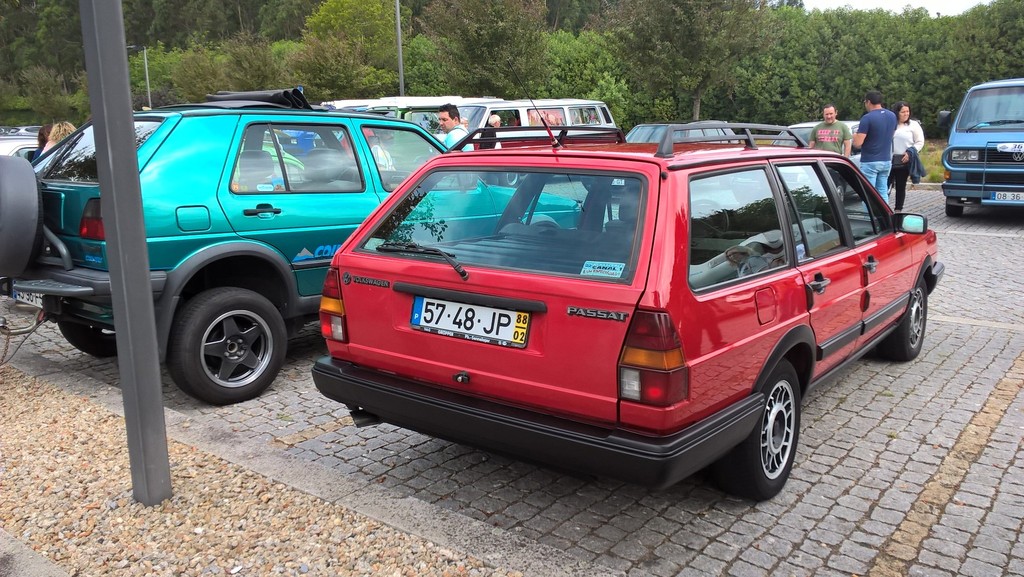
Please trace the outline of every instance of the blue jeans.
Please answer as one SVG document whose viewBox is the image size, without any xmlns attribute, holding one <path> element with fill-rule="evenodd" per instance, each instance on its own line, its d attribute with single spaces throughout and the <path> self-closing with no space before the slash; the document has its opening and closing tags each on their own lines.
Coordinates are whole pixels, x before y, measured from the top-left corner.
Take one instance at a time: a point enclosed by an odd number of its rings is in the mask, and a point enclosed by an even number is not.
<svg viewBox="0 0 1024 577">
<path fill-rule="evenodd" d="M 883 198 L 887 198 L 888 183 L 888 179 L 891 169 L 891 160 L 884 161 L 860 162 L 860 169 L 869 182 L 873 185 Z"/>
</svg>

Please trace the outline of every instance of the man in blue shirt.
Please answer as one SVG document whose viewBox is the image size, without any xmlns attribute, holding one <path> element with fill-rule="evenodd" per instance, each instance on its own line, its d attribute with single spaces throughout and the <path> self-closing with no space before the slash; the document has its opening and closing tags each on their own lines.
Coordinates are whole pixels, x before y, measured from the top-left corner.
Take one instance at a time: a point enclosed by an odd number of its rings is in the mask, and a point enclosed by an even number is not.
<svg viewBox="0 0 1024 577">
<path fill-rule="evenodd" d="M 438 114 L 438 121 L 442 130 L 446 133 L 443 142 L 446 148 L 450 149 L 457 143 L 468 135 L 467 129 L 462 126 L 460 114 L 456 105 L 452 104 L 445 104 L 440 107 Z M 462 150 L 473 150 L 473 145 L 465 145 Z"/>
<path fill-rule="evenodd" d="M 860 167 L 862 172 L 880 193 L 887 194 L 887 181 L 891 170 L 893 137 L 897 126 L 897 120 L 894 113 L 882 107 L 882 94 L 878 91 L 868 91 L 864 100 L 866 112 L 861 118 L 857 132 L 854 136 L 853 146 L 861 149 Z"/>
</svg>

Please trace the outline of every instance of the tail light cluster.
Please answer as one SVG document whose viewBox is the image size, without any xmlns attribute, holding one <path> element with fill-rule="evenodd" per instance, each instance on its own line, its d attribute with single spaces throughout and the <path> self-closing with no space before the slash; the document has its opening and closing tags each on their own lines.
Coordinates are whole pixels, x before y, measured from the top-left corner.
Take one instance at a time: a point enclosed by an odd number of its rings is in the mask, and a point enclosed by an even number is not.
<svg viewBox="0 0 1024 577">
<path fill-rule="evenodd" d="M 105 232 L 101 214 L 99 198 L 93 198 L 86 203 L 79 225 L 79 236 L 84 239 L 105 241 Z"/>
<path fill-rule="evenodd" d="M 637 311 L 632 320 L 619 361 L 619 398 L 657 406 L 668 406 L 684 400 L 688 397 L 688 371 L 678 334 L 668 312 Z"/>
<path fill-rule="evenodd" d="M 347 329 L 344 304 L 341 297 L 341 287 L 338 268 L 330 267 L 326 276 L 322 292 L 319 313 L 319 317 L 322 336 L 327 339 L 339 342 L 347 342 Z"/>
</svg>

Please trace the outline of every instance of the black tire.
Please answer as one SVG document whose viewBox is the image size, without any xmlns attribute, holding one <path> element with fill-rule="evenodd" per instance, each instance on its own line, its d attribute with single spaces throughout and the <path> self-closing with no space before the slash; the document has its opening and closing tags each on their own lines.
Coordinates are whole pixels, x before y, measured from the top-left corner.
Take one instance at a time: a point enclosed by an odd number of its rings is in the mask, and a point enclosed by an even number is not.
<svg viewBox="0 0 1024 577">
<path fill-rule="evenodd" d="M 186 393 L 214 405 L 226 405 L 251 399 L 260 395 L 275 379 L 285 359 L 287 340 L 286 325 L 280 313 L 264 296 L 249 290 L 232 287 L 209 289 L 185 302 L 174 321 L 168 347 L 167 368 L 175 383 Z"/>
<path fill-rule="evenodd" d="M 765 405 L 761 420 L 746 439 L 712 465 L 712 475 L 717 484 L 725 491 L 743 498 L 759 501 L 770 499 L 781 491 L 788 479 L 794 462 L 799 438 L 801 393 L 799 378 L 793 366 L 783 359 L 774 369 L 762 388 L 765 395 Z"/>
<path fill-rule="evenodd" d="M 926 285 L 923 279 L 919 279 L 910 294 L 910 301 L 907 309 L 898 327 L 883 340 L 876 348 L 879 355 L 889 360 L 900 362 L 910 361 L 917 357 L 922 349 L 927 321 L 928 293 Z"/>
<path fill-rule="evenodd" d="M 116 336 L 114 330 L 66 321 L 58 321 L 57 325 L 61 333 L 70 344 L 80 351 L 92 356 L 100 358 L 109 358 L 117 355 Z"/>
<path fill-rule="evenodd" d="M 945 206 L 945 212 L 946 216 L 954 218 L 962 217 L 965 208 L 961 205 L 949 204 L 948 202 Z"/>
<path fill-rule="evenodd" d="M 25 158 L 12 156 L 0 156 L 0 276 L 16 277 L 24 272 L 40 250 L 42 241 L 42 221 L 41 196 L 32 166 Z"/>
</svg>

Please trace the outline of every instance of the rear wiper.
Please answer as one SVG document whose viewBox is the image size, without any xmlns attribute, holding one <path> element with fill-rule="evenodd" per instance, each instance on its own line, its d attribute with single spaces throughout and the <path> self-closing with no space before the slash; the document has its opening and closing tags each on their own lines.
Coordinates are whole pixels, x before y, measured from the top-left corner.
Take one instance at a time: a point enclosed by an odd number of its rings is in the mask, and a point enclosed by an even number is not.
<svg viewBox="0 0 1024 577">
<path fill-rule="evenodd" d="M 999 119 L 1001 120 L 983 121 L 978 123 L 974 125 L 967 129 L 967 131 L 970 131 L 985 127 L 1011 124 L 1015 124 L 1024 123 L 1024 119 Z"/>
<path fill-rule="evenodd" d="M 377 246 L 375 250 L 382 252 L 408 252 L 412 253 L 439 256 L 445 260 L 460 276 L 465 281 L 469 279 L 469 274 L 456 259 L 454 255 L 434 247 L 426 247 L 414 242 L 392 242 L 383 243 Z"/>
</svg>

